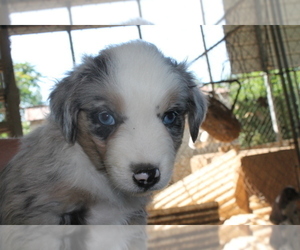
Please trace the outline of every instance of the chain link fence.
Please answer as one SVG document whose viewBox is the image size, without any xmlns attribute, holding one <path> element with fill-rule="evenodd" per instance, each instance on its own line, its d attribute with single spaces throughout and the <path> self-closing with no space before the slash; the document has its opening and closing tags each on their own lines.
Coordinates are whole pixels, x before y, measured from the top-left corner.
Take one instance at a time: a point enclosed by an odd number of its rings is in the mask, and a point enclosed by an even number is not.
<svg viewBox="0 0 300 250">
<path fill-rule="evenodd" d="M 213 52 L 225 43 L 228 58 L 223 60 L 223 67 L 229 69 L 225 75 L 223 70 L 218 78 L 215 74 L 209 82 L 203 84 L 202 90 L 207 93 L 211 101 L 207 117 L 208 121 L 204 122 L 199 139 L 195 145 L 191 145 L 186 131 L 181 149 L 176 164 L 173 182 L 175 184 L 155 197 L 152 209 L 164 208 L 209 202 L 218 201 L 221 220 L 226 220 L 237 214 L 251 213 L 268 223 L 272 203 L 285 187 L 291 186 L 299 191 L 299 173 L 300 161 L 299 154 L 300 118 L 299 107 L 300 55 L 299 51 L 300 37 L 300 28 L 296 26 L 224 26 L 224 37 L 206 49 L 206 51 L 195 60 L 205 57 L 210 65 L 214 65 Z M 241 126 L 235 125 L 236 119 Z M 230 141 L 225 140 L 229 137 L 233 137 Z M 238 135 L 232 136 L 236 130 Z"/>
</svg>

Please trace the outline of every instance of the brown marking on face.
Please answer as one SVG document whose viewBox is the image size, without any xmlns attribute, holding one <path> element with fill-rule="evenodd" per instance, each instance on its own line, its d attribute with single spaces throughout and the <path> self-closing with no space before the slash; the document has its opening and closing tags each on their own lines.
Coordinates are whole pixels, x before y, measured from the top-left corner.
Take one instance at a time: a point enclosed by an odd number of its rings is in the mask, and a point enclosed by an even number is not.
<svg viewBox="0 0 300 250">
<path fill-rule="evenodd" d="M 119 119 L 121 119 L 123 107 L 124 107 L 123 100 L 117 92 L 113 88 L 101 87 L 101 96 L 98 97 L 99 100 L 97 100 L 97 96 L 94 101 L 86 103 L 83 108 L 83 111 L 80 111 L 78 115 L 78 123 L 77 125 L 78 129 L 77 142 L 79 143 L 94 165 L 98 170 L 104 170 L 105 168 L 103 164 L 107 148 L 107 142 L 114 133 L 113 133 L 105 140 L 99 138 L 93 129 L 95 125 L 91 119 L 90 113 L 96 113 L 104 107 L 108 107 L 111 111 L 120 116 Z"/>
<path fill-rule="evenodd" d="M 77 142 L 80 144 L 84 151 L 87 155 L 96 168 L 100 170 L 104 168 L 103 167 L 102 163 L 104 155 L 106 151 L 106 147 L 105 142 L 98 139 L 93 136 L 90 131 L 89 126 L 89 121 L 85 112 L 80 112 L 78 116 L 78 131 Z"/>
<path fill-rule="evenodd" d="M 174 89 L 170 90 L 169 92 L 164 99 L 162 103 L 159 104 L 160 108 L 157 114 L 157 115 L 160 119 L 164 119 L 163 118 L 166 113 L 167 112 L 172 111 L 176 112 L 178 116 L 177 117 L 174 123 L 170 126 L 166 126 L 168 131 L 172 138 L 174 146 L 176 152 L 179 148 L 182 142 L 183 132 L 185 120 L 185 115 L 187 112 L 187 95 L 183 94 L 185 93 L 184 89 L 180 88 Z"/>
</svg>

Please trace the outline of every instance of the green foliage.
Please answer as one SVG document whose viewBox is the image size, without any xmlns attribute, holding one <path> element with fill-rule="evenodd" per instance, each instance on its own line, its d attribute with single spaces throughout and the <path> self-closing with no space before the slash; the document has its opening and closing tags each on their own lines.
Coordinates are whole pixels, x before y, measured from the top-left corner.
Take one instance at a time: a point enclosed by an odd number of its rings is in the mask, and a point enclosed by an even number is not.
<svg viewBox="0 0 300 250">
<path fill-rule="evenodd" d="M 25 62 L 27 63 L 16 63 L 14 66 L 16 83 L 20 91 L 20 97 L 21 101 L 20 105 L 22 108 L 39 105 L 42 104 L 42 97 L 40 92 L 40 88 L 38 84 L 41 77 L 41 74 L 35 70 L 35 67 L 29 63 Z"/>
<path fill-rule="evenodd" d="M 40 79 L 42 77 L 40 73 L 36 71 L 35 67 L 29 63 L 25 62 L 26 63 L 16 63 L 14 66 L 14 70 L 16 83 L 20 91 L 20 107 L 23 108 L 34 106 L 42 104 L 42 98 L 39 85 Z M 4 122 L 6 118 L 4 104 L 0 102 L 0 122 Z M 24 135 L 28 133 L 30 129 L 29 122 L 22 122 L 23 131 Z M 7 133 L 0 134 L 0 138 L 5 138 L 9 136 Z M 21 111 L 22 114 L 22 108 Z"/>
<path fill-rule="evenodd" d="M 31 132 L 30 122 L 28 121 L 23 121 L 22 124 L 23 135 L 25 135 Z"/>
<path fill-rule="evenodd" d="M 237 75 L 236 78 L 240 80 L 241 84 L 241 88 L 238 97 L 235 108 L 233 112 L 242 125 L 242 131 L 239 137 L 239 142 L 242 147 L 250 147 L 258 145 L 276 141 L 276 135 L 273 129 L 267 97 L 267 93 L 264 81 L 265 81 L 264 76 L 261 72 L 251 72 L 253 73 Z M 291 137 L 285 103 L 280 77 L 275 72 L 270 72 L 270 80 L 274 102 L 279 124 L 283 139 L 286 139 Z M 232 103 L 237 94 L 239 85 L 235 84 L 230 84 L 230 91 L 229 95 Z"/>
<path fill-rule="evenodd" d="M 264 81 L 261 72 L 256 72 L 249 74 L 237 75 L 235 78 L 240 79 L 241 85 L 240 94 L 239 92 L 238 98 L 238 102 L 242 102 L 251 100 L 254 101 L 258 98 L 261 97 L 266 97 L 266 90 L 264 85 Z M 230 95 L 232 102 L 233 100 L 237 94 L 237 93 L 239 86 L 238 84 L 233 84 L 230 88 Z"/>
<path fill-rule="evenodd" d="M 1 133 L 0 136 L 1 139 L 5 138 L 9 138 L 9 134 L 7 133 Z"/>
</svg>

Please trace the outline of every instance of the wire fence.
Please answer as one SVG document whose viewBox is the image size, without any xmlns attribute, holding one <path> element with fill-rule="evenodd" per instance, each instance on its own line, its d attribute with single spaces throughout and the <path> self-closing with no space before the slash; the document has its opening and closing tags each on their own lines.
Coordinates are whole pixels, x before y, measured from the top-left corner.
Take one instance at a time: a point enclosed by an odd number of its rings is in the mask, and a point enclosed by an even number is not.
<svg viewBox="0 0 300 250">
<path fill-rule="evenodd" d="M 191 173 L 195 174 L 201 172 L 209 178 L 213 178 L 212 186 L 218 183 L 217 187 L 211 188 L 207 185 L 204 189 L 208 189 L 204 196 L 199 196 L 194 202 L 208 202 L 213 200 L 206 198 L 210 196 L 220 203 L 220 213 L 224 220 L 231 216 L 240 213 L 253 213 L 267 221 L 271 208 L 270 206 L 285 186 L 293 186 L 299 191 L 299 174 L 300 160 L 299 155 L 300 117 L 299 108 L 300 55 L 299 51 L 300 37 L 300 28 L 296 26 L 224 26 L 224 38 L 209 48 L 200 56 L 196 60 L 211 53 L 225 40 L 228 58 L 224 63 L 230 70 L 230 74 L 221 80 L 205 84 L 204 91 L 208 90 L 210 96 L 224 104 L 234 117 L 239 121 L 241 128 L 238 137 L 230 142 L 225 142 L 211 133 L 207 140 L 196 143 L 193 153 L 185 149 L 190 158 L 190 172 L 185 170 L 183 156 L 178 157 L 183 163 L 175 171 L 176 180 L 188 180 Z M 209 111 L 218 119 L 219 123 L 209 123 L 212 131 L 220 132 L 220 123 L 225 124 L 230 117 L 224 119 L 221 114 L 216 114 L 211 105 Z M 197 196 L 203 190 L 181 187 L 187 194 L 186 199 Z M 227 173 L 225 169 L 233 165 L 237 165 L 233 171 L 237 174 L 229 178 L 221 172 Z M 219 173 L 212 177 L 206 170 L 213 166 Z M 238 204 L 242 211 L 236 210 L 236 207 L 228 204 L 229 199 L 232 203 Z M 230 182 L 235 183 L 229 188 L 224 190 L 224 186 Z M 224 161 L 226 155 L 231 159 Z M 236 152 L 231 158 L 232 150 Z M 229 132 L 223 129 L 223 133 L 231 133 Z M 228 194 L 234 190 L 234 194 Z M 184 197 L 181 193 L 178 197 Z M 206 178 L 202 177 L 204 183 Z M 220 111 L 224 116 L 224 111 Z"/>
</svg>

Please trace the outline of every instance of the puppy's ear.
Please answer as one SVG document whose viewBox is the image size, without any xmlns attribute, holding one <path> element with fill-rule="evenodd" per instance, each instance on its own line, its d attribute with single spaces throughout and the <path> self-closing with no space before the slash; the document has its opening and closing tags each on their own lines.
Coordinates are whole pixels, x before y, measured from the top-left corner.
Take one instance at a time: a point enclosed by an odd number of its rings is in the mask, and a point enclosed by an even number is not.
<svg viewBox="0 0 300 250">
<path fill-rule="evenodd" d="M 190 93 L 189 93 L 188 114 L 188 120 L 189 128 L 192 140 L 195 142 L 198 136 L 200 126 L 203 121 L 204 121 L 207 110 L 207 102 L 206 98 L 200 91 L 196 85 L 189 86 L 189 88 Z"/>
<path fill-rule="evenodd" d="M 71 76 L 65 78 L 55 86 L 57 87 L 52 91 L 49 98 L 50 100 L 50 106 L 52 119 L 54 119 L 59 126 L 67 142 L 74 144 L 76 139 L 77 124 L 77 120 L 79 109 L 79 103 L 76 103 L 74 96 L 74 91 L 76 84 L 71 80 Z"/>
<path fill-rule="evenodd" d="M 191 137 L 193 141 L 194 142 L 195 142 L 198 136 L 199 130 L 201 124 L 204 120 L 206 115 L 207 109 L 207 98 L 201 93 L 199 89 L 195 83 L 194 77 L 189 71 L 188 73 L 187 67 L 185 63 L 181 63 L 177 64 L 175 62 L 175 65 L 184 82 L 187 87 L 188 95 L 188 121 L 190 132 Z"/>
<path fill-rule="evenodd" d="M 78 114 L 82 105 L 85 100 L 89 100 L 89 94 L 85 93 L 86 86 L 85 82 L 93 83 L 94 81 L 99 83 L 100 79 L 107 77 L 108 73 L 109 58 L 106 54 L 100 53 L 97 57 L 85 56 L 83 58 L 83 63 L 75 68 L 74 70 L 68 73 L 68 76 L 59 82 L 54 90 L 50 95 L 49 99 L 50 99 L 51 116 L 60 127 L 67 142 L 74 144 L 76 140 L 77 130 L 77 124 Z"/>
</svg>

